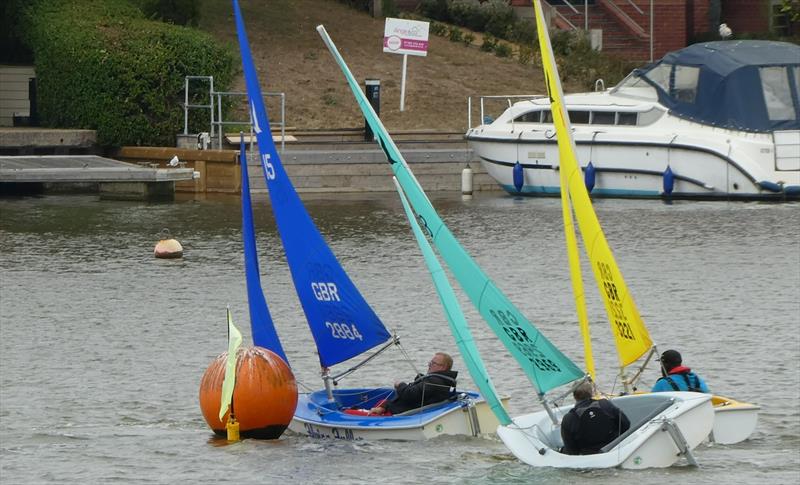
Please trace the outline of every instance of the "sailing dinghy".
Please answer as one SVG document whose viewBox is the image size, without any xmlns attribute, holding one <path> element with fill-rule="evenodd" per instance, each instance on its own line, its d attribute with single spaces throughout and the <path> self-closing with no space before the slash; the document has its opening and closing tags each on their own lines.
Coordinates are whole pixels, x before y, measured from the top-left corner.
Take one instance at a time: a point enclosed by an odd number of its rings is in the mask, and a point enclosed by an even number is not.
<svg viewBox="0 0 800 485">
<path fill-rule="evenodd" d="M 449 400 L 391 416 L 381 417 L 353 415 L 343 412 L 351 408 L 370 409 L 383 399 L 391 398 L 394 392 L 392 388 L 333 389 L 338 381 L 383 351 L 400 342 L 386 328 L 350 279 L 315 226 L 285 171 L 273 140 L 238 2 L 234 0 L 234 10 L 252 121 L 258 144 L 261 164 L 273 211 L 297 294 L 302 306 L 318 352 L 325 390 L 300 394 L 294 417 L 289 427 L 293 431 L 313 437 L 353 440 L 381 439 L 420 440 L 442 435 L 475 435 L 493 432 L 498 423 L 485 401 L 478 392 L 454 391 Z M 330 372 L 331 367 L 368 352 L 381 345 L 379 349 L 363 361 L 336 375 Z M 254 320 L 253 335 L 262 330 Z"/>
<path fill-rule="evenodd" d="M 573 132 L 565 105 L 557 70 L 549 43 L 546 26 L 541 22 L 537 11 L 537 25 L 545 75 L 553 116 L 562 119 L 555 123 L 557 133 L 559 154 L 559 172 L 563 220 L 570 272 L 579 323 L 584 343 L 585 362 L 592 379 L 596 378 L 593 361 L 588 319 L 586 314 L 584 294 L 577 243 L 573 221 L 573 214 L 578 223 L 585 247 L 611 326 L 620 365 L 620 379 L 626 393 L 636 392 L 635 383 L 653 356 L 658 354 L 643 320 L 627 287 L 595 212 L 577 159 Z M 739 442 L 749 437 L 755 428 L 760 407 L 715 394 L 712 398 L 714 413 L 713 429 L 709 436 L 709 440 L 722 444 L 731 444 Z M 640 368 L 631 376 L 626 375 L 626 369 L 644 357 L 644 361 Z M 533 3 L 538 7 L 538 0 Z"/>
<path fill-rule="evenodd" d="M 463 248 L 438 215 L 391 138 L 374 111 L 323 26 L 317 26 L 318 31 L 344 74 L 358 104 L 392 167 L 405 207 L 407 198 L 414 214 L 406 209 L 416 235 L 416 221 L 422 226 L 455 278 L 488 325 L 523 369 L 536 390 L 544 411 L 510 419 L 499 407 L 491 407 L 500 422 L 498 434 L 509 449 L 522 461 L 535 466 L 582 468 L 598 468 L 620 466 L 626 468 L 668 467 L 683 456 L 694 463 L 691 451 L 709 433 L 713 414 L 708 395 L 679 392 L 625 396 L 614 399 L 614 403 L 627 414 L 632 423 L 631 428 L 598 455 L 572 456 L 561 454 L 560 419 L 570 408 L 553 406 L 546 398 L 546 393 L 556 388 L 585 378 L 583 371 L 549 341 L 504 295 Z M 483 376 L 469 368 L 486 399 L 491 402 L 492 386 L 480 382 Z M 429 262 L 429 267 L 440 292 L 446 287 L 439 268 Z M 479 357 L 475 351 L 464 359 L 479 362 Z M 430 256 L 417 236 L 427 263 Z M 446 311 L 451 314 L 453 307 L 445 304 Z M 463 354 L 466 347 L 459 346 Z"/>
</svg>

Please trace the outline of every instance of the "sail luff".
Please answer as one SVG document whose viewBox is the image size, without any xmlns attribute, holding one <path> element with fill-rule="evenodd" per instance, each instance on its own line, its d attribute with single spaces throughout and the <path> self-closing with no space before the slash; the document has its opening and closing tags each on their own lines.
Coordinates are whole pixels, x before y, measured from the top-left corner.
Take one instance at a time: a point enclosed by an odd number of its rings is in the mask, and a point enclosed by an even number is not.
<svg viewBox="0 0 800 485">
<path fill-rule="evenodd" d="M 391 335 L 352 282 L 319 232 L 286 173 L 275 145 L 252 58 L 238 1 L 232 0 L 252 121 L 258 144 L 261 164 L 273 211 L 296 291 L 317 347 L 321 366 L 328 367 L 357 356 L 388 340 Z"/>
<path fill-rule="evenodd" d="M 405 195 L 396 178 L 394 181 L 406 215 L 430 273 L 446 316 L 449 327 L 472 379 L 489 405 L 492 411 L 502 425 L 511 424 L 511 419 L 502 404 L 494 386 L 489 376 L 452 287 L 430 244 L 422 231 Z"/>
<path fill-rule="evenodd" d="M 567 182 L 569 195 L 573 203 L 573 208 L 589 259 L 607 312 L 617 348 L 620 363 L 623 368 L 638 359 L 650 349 L 652 342 L 634 302 L 629 292 L 600 225 L 581 175 L 581 171 L 576 158 L 576 149 L 568 116 L 563 103 L 563 92 L 539 0 L 532 0 L 536 14 L 537 29 L 547 89 L 550 100 L 554 123 L 556 129 L 560 156 L 559 169 L 564 172 L 561 176 Z"/>
<path fill-rule="evenodd" d="M 240 146 L 241 196 L 242 216 L 242 230 L 247 294 L 252 336 L 254 345 L 262 347 L 272 351 L 288 363 L 288 360 L 283 349 L 268 308 L 261 284 L 251 200 L 246 152 L 243 139 Z"/>
<path fill-rule="evenodd" d="M 585 297 L 582 273 L 580 267 L 580 260 L 571 207 L 566 181 L 561 176 L 561 190 L 562 216 L 564 224 L 565 237 L 571 280 L 576 311 L 584 345 L 584 361 L 587 373 L 596 381 L 596 375 L 593 356 L 590 330 L 585 301 Z"/>
<path fill-rule="evenodd" d="M 557 349 L 505 296 L 491 281 L 464 249 L 441 220 L 361 89 L 322 25 L 317 29 L 337 63 L 340 67 L 357 102 L 392 167 L 393 171 L 415 211 L 419 214 L 422 224 L 430 234 L 434 234 L 434 244 L 456 279 L 489 326 L 519 364 L 533 385 L 542 393 L 582 377 L 583 373 L 571 360 Z"/>
</svg>

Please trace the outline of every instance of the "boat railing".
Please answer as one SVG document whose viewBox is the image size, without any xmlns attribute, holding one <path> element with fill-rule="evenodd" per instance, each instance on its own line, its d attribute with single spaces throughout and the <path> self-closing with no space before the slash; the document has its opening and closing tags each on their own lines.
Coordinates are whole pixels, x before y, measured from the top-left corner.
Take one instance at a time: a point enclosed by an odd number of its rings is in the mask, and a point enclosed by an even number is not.
<svg viewBox="0 0 800 485">
<path fill-rule="evenodd" d="M 480 121 L 479 125 L 491 123 L 492 119 L 487 122 L 486 111 L 486 100 L 501 100 L 505 101 L 503 111 L 512 107 L 512 100 L 521 100 L 528 99 L 528 100 L 544 98 L 544 95 L 486 95 L 477 97 L 479 103 Z M 472 129 L 474 127 L 472 122 L 473 100 L 473 96 L 468 96 L 468 129 Z"/>
</svg>

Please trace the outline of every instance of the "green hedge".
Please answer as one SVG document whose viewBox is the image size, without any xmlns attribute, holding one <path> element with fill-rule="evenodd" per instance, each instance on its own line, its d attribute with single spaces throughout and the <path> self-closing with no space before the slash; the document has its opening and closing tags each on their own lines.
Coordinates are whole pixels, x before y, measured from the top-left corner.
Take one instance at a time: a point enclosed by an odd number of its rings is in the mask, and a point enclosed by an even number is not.
<svg viewBox="0 0 800 485">
<path fill-rule="evenodd" d="M 42 126 L 97 129 L 98 143 L 105 146 L 138 145 L 174 145 L 176 134 L 183 131 L 184 76 L 189 75 L 214 75 L 215 89 L 219 91 L 229 88 L 237 64 L 230 48 L 218 46 L 213 38 L 198 31 L 146 19 L 141 10 L 127 0 L 35 0 L 20 3 L 19 18 L 22 40 L 33 50 L 37 74 L 37 103 Z M 208 127 L 208 111 L 201 116 L 192 117 L 189 132 L 207 131 Z M 208 103 L 207 86 L 203 98 L 199 91 L 192 103 Z"/>
</svg>

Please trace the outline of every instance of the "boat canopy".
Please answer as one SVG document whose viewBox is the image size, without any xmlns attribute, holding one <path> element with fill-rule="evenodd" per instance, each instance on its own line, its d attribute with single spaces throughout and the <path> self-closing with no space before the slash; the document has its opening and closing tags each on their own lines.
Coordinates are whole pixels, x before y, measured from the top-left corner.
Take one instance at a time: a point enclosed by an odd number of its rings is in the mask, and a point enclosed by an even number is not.
<svg viewBox="0 0 800 485">
<path fill-rule="evenodd" d="M 752 132 L 768 132 L 776 130 L 800 129 L 800 46 L 784 42 L 752 40 L 722 41 L 695 44 L 680 50 L 669 53 L 657 62 L 635 71 L 617 89 L 621 95 L 629 88 L 642 88 L 642 79 L 656 90 L 659 101 L 677 116 L 710 125 Z"/>
</svg>

